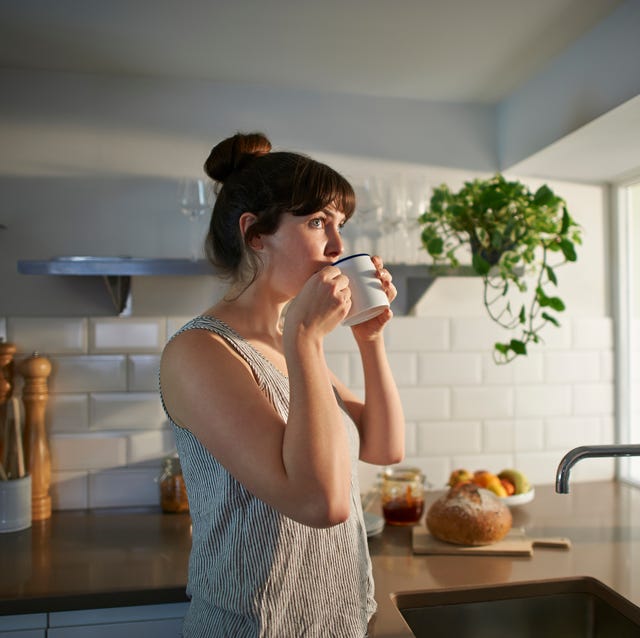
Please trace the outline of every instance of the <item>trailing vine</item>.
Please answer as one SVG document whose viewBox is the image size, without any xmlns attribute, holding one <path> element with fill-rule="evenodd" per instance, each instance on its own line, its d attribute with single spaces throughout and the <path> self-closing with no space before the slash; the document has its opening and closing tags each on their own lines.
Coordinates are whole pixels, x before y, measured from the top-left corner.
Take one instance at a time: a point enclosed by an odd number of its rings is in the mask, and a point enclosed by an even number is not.
<svg viewBox="0 0 640 638">
<path fill-rule="evenodd" d="M 483 279 L 483 303 L 491 319 L 514 335 L 509 341 L 494 343 L 494 360 L 498 363 L 506 363 L 521 355 L 526 355 L 529 344 L 541 342 L 540 332 L 548 324 L 560 326 L 556 314 L 565 311 L 565 303 L 557 294 L 558 279 L 556 271 L 560 266 L 577 260 L 576 245 L 581 244 L 581 230 L 567 210 L 566 202 L 544 184 L 533 193 L 520 181 L 507 181 L 500 173 L 489 179 L 466 182 L 458 192 L 453 192 L 445 185 L 434 188 L 428 209 L 419 217 L 422 244 L 436 264 L 443 264 L 455 267 L 460 265 L 459 250 L 470 251 L 473 270 Z M 532 279 L 536 283 L 532 291 L 527 284 Z"/>
</svg>

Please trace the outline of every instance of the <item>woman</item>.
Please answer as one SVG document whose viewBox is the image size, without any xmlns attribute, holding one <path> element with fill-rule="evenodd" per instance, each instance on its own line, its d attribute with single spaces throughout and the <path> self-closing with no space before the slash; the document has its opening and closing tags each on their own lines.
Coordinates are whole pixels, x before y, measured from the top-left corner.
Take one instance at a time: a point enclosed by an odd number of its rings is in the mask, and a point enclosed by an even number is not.
<svg viewBox="0 0 640 638">
<path fill-rule="evenodd" d="M 215 146 L 205 165 L 206 173 L 219 184 L 207 239 L 207 251 L 215 265 L 230 276 L 233 283 L 227 296 L 182 328 L 167 345 L 162 357 L 160 379 L 163 403 L 174 430 L 189 499 L 193 530 L 188 589 L 191 601 L 184 625 L 185 637 L 363 637 L 375 608 L 371 570 L 357 478 L 357 459 L 381 465 L 399 462 L 404 455 L 404 423 L 401 405 L 384 350 L 382 329 L 392 316 L 391 310 L 352 328 L 361 355 L 365 382 L 365 402 L 361 402 L 327 367 L 322 340 L 345 319 L 351 305 L 348 280 L 333 263 L 344 252 L 340 232 L 356 206 L 353 190 L 344 178 L 328 167 L 296 153 L 274 152 L 263 134 L 236 135 Z M 379 258 L 373 258 L 378 275 L 390 301 L 397 293 Z"/>
</svg>

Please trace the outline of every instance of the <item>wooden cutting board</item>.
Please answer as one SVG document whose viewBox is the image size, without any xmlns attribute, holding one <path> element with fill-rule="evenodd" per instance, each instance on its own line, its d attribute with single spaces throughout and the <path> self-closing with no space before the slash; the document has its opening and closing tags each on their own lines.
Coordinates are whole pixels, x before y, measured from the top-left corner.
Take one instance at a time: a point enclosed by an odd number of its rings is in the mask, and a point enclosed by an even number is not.
<svg viewBox="0 0 640 638">
<path fill-rule="evenodd" d="M 571 547 L 571 540 L 563 537 L 543 538 L 533 538 L 525 536 L 522 531 L 513 530 L 501 541 L 489 545 L 479 546 L 464 546 L 447 543 L 434 538 L 423 525 L 418 525 L 412 528 L 412 543 L 414 553 L 419 554 L 442 555 L 470 555 L 493 556 L 503 555 L 512 556 L 532 556 L 534 546 L 540 546 L 567 549 Z"/>
</svg>

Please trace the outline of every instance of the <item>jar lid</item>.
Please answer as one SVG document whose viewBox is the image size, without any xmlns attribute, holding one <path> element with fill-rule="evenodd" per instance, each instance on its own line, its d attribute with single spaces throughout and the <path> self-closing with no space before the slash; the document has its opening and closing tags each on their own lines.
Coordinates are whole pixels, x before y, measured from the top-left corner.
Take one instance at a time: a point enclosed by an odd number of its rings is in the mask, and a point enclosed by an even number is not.
<svg viewBox="0 0 640 638">
<path fill-rule="evenodd" d="M 381 477 L 385 480 L 389 480 L 411 482 L 416 481 L 425 482 L 425 476 L 419 468 L 406 466 L 394 466 L 385 468 L 381 474 Z"/>
<path fill-rule="evenodd" d="M 171 475 L 181 474 L 182 472 L 179 456 L 177 454 L 170 455 L 163 458 L 162 465 L 163 471 L 168 473 Z"/>
</svg>

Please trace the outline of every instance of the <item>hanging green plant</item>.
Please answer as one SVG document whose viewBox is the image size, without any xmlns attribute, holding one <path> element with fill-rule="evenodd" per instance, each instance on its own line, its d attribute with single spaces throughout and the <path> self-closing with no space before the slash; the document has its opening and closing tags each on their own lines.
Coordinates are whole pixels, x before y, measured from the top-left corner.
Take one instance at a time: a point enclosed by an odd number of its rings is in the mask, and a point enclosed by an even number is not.
<svg viewBox="0 0 640 638">
<path fill-rule="evenodd" d="M 548 324 L 560 326 L 556 314 L 565 310 L 565 304 L 557 294 L 558 278 L 555 270 L 564 263 L 577 261 L 576 245 L 581 243 L 581 230 L 568 212 L 565 201 L 544 184 L 534 194 L 520 181 L 508 181 L 499 173 L 490 179 L 466 182 L 458 192 L 453 192 L 445 185 L 434 188 L 429 207 L 419 218 L 422 244 L 437 265 L 460 266 L 459 249 L 470 251 L 473 270 L 484 280 L 483 302 L 491 319 L 514 335 L 509 341 L 495 344 L 494 359 L 499 363 L 506 363 L 527 352 L 528 344 L 541 342 L 540 331 Z M 528 285 L 530 281 L 536 282 L 531 291 Z"/>
</svg>

